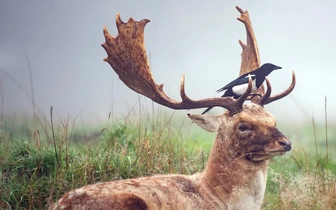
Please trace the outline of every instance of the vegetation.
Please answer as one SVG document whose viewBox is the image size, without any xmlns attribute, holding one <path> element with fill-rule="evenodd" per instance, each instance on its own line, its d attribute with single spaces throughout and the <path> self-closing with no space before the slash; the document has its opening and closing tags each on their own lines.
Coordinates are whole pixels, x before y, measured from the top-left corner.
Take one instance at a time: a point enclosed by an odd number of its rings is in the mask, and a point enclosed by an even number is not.
<svg viewBox="0 0 336 210">
<path fill-rule="evenodd" d="M 189 121 L 173 115 L 160 113 L 132 119 L 115 121 L 104 127 L 91 128 L 89 133 L 68 120 L 63 120 L 59 126 L 46 123 L 41 126 L 33 126 L 25 120 L 20 120 L 21 125 L 14 120 L 5 120 L 0 129 L 0 208 L 5 209 L 46 209 L 50 203 L 61 197 L 64 193 L 78 187 L 98 182 L 130 178 L 155 174 L 172 173 L 192 174 L 203 170 L 215 135 L 203 131 Z M 330 127 L 310 125 L 300 125 L 300 129 L 294 128 L 289 129 L 283 128 L 279 129 L 290 136 L 294 145 L 293 150 L 283 156 L 272 159 L 270 163 L 268 180 L 263 209 L 336 209 L 336 143 L 331 140 L 336 138 L 336 132 Z M 39 121 L 35 120 L 35 124 L 40 125 Z"/>
</svg>

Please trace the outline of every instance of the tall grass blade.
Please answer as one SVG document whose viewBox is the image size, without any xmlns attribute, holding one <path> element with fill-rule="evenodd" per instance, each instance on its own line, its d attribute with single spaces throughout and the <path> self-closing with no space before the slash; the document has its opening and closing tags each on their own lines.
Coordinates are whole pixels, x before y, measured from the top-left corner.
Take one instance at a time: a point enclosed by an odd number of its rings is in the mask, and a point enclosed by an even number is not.
<svg viewBox="0 0 336 210">
<path fill-rule="evenodd" d="M 318 167 L 319 161 L 318 149 L 317 144 L 316 130 L 314 117 L 313 115 L 312 120 L 313 125 L 314 137 L 315 148 L 316 156 L 316 168 Z"/>
<path fill-rule="evenodd" d="M 51 123 L 52 135 L 54 148 L 55 152 L 55 156 L 57 164 L 58 165 L 59 165 L 59 161 L 57 152 L 56 141 L 54 131 L 53 116 L 53 108 L 51 105 L 50 110 L 50 115 Z"/>
<path fill-rule="evenodd" d="M 325 113 L 324 111 L 325 115 L 325 136 L 326 140 L 325 138 L 326 148 L 326 158 L 325 156 L 327 166 L 328 168 L 328 159 L 329 161 L 328 153 L 328 123 L 327 108 L 327 98 L 325 95 Z"/>
<path fill-rule="evenodd" d="M 0 86 L 1 102 L 1 108 L 0 121 L 3 121 L 4 117 L 4 87 L 2 79 L 0 82 Z"/>
<path fill-rule="evenodd" d="M 31 94 L 31 98 L 33 109 L 33 119 L 35 123 L 36 114 L 35 111 L 35 100 L 34 93 L 33 82 L 32 71 L 30 61 L 27 53 L 25 51 L 25 56 L 27 61 L 29 74 L 30 78 L 30 82 Z"/>
</svg>

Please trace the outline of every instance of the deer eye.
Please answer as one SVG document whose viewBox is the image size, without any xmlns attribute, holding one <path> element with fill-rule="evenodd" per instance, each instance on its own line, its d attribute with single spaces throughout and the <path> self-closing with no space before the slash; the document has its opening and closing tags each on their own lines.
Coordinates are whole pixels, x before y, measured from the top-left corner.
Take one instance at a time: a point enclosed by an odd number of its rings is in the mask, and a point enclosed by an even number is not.
<svg viewBox="0 0 336 210">
<path fill-rule="evenodd" d="M 239 130 L 239 131 L 243 132 L 247 130 L 248 130 L 248 128 L 245 124 L 241 124 L 241 126 L 240 124 L 238 128 Z"/>
</svg>

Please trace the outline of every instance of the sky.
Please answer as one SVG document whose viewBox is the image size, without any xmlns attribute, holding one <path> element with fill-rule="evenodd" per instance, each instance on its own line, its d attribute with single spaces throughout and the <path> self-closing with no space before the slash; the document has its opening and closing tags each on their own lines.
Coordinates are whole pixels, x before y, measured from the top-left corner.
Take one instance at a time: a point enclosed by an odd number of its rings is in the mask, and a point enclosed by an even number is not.
<svg viewBox="0 0 336 210">
<path fill-rule="evenodd" d="M 107 55 L 101 45 L 104 41 L 102 30 L 105 25 L 113 36 L 117 35 L 115 16 L 118 11 L 125 22 L 132 16 L 135 20 L 150 19 L 145 29 L 145 43 L 155 81 L 164 84 L 164 90 L 171 97 L 179 101 L 179 84 L 183 73 L 186 77 L 186 92 L 192 99 L 197 99 L 221 96 L 214 92 L 238 76 L 240 66 L 242 49 L 238 43 L 239 39 L 246 41 L 245 27 L 236 18 L 240 16 L 235 6 L 248 10 L 257 40 L 259 48 L 261 63 L 272 63 L 284 68 L 272 73 L 269 77 L 275 94 L 287 88 L 291 81 L 291 71 L 296 71 L 297 84 L 294 90 L 289 96 L 266 106 L 267 110 L 275 115 L 279 122 L 292 123 L 315 120 L 323 121 L 325 110 L 325 98 L 327 98 L 327 113 L 330 121 L 336 118 L 336 96 L 334 87 L 336 75 L 336 27 L 334 21 L 336 17 L 336 2 L 331 0 L 311 1 L 270 1 L 266 0 L 252 1 L 248 0 L 224 1 L 161 1 L 150 0 L 144 1 L 107 0 L 95 1 L 64 0 L 54 1 L 24 1 L 0 0 L 0 60 L 1 108 L 6 116 L 24 113 L 32 114 L 30 69 L 32 73 L 34 99 L 41 114 L 48 116 L 50 107 L 53 106 L 54 112 L 59 118 L 66 116 L 75 117 L 79 115 L 84 122 L 92 123 L 106 120 L 111 111 L 115 117 L 122 118 L 133 112 L 138 112 L 138 105 L 149 107 L 162 107 L 152 103 L 126 87 L 118 78 L 108 63 L 102 61 Z M 223 113 L 223 108 L 215 108 L 212 113 Z M 200 114 L 204 109 L 189 111 L 194 114 Z M 183 115 L 188 111 L 177 111 Z"/>
</svg>

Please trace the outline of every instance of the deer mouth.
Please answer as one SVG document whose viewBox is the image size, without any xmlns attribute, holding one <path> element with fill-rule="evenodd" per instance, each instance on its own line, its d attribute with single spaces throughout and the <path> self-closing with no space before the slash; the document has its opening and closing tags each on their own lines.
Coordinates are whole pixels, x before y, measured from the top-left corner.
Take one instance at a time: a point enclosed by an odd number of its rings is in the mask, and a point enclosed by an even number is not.
<svg viewBox="0 0 336 210">
<path fill-rule="evenodd" d="M 270 153 L 273 154 L 275 156 L 280 156 L 284 155 L 287 151 L 274 151 Z"/>
<path fill-rule="evenodd" d="M 276 156 L 281 156 L 285 154 L 289 150 L 275 150 L 271 151 L 265 151 L 261 152 L 259 151 L 251 152 L 247 154 L 247 158 L 252 161 L 261 161 L 270 159 Z"/>
</svg>

